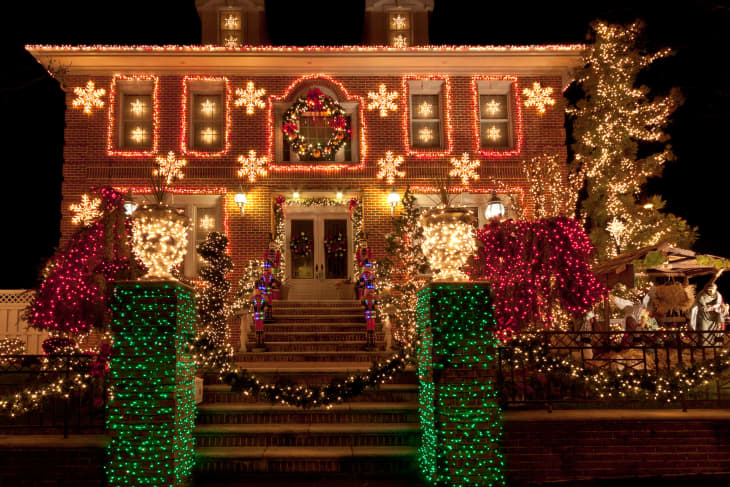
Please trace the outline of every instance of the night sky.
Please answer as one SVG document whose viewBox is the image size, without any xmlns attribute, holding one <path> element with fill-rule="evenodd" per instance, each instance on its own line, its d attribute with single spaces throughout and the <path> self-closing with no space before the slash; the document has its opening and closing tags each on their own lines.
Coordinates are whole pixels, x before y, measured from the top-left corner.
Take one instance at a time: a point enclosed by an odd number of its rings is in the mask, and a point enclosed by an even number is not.
<svg viewBox="0 0 730 487">
<path fill-rule="evenodd" d="M 666 166 L 663 178 L 650 182 L 648 194 L 661 193 L 668 201 L 668 210 L 680 215 L 699 228 L 700 237 L 694 250 L 730 257 L 730 245 L 726 242 L 728 179 L 726 148 L 730 126 L 730 84 L 724 72 L 727 68 L 730 26 L 730 9 L 727 4 L 707 1 L 682 2 L 678 8 L 665 1 L 621 1 L 543 2 L 534 6 L 531 2 L 437 0 L 431 22 L 431 44 L 531 44 L 584 42 L 590 21 L 597 18 L 625 22 L 642 17 L 647 25 L 647 41 L 654 47 L 672 46 L 677 55 L 656 64 L 643 80 L 659 94 L 674 86 L 680 87 L 686 102 L 675 112 L 669 132 L 677 159 Z M 2 34 L 10 37 L 2 43 L 3 65 L 0 71 L 0 139 L 3 165 L 2 206 L 4 210 L 0 288 L 26 288 L 35 285 L 39 271 L 58 243 L 65 99 L 57 83 L 23 49 L 23 44 L 200 44 L 200 26 L 193 0 L 100 2 L 96 1 L 24 1 L 0 15 Z M 357 44 L 361 42 L 362 0 L 296 2 L 267 1 L 269 36 L 276 45 L 330 45 Z M 103 10 L 103 5 L 115 6 L 113 15 Z"/>
</svg>

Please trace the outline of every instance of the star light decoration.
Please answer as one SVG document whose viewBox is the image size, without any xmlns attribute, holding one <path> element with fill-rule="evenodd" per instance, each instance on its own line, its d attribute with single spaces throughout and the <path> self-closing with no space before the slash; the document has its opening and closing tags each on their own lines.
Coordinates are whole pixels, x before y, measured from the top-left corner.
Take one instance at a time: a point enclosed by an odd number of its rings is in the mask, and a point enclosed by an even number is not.
<svg viewBox="0 0 730 487">
<path fill-rule="evenodd" d="M 407 19 L 406 17 L 399 14 L 391 18 L 391 28 L 394 30 L 403 30 L 407 28 Z"/>
<path fill-rule="evenodd" d="M 480 166 L 480 160 L 470 160 L 468 153 L 465 152 L 460 159 L 455 157 L 451 159 L 451 164 L 453 167 L 448 174 L 452 177 L 457 177 L 461 179 L 462 185 L 468 185 L 470 179 L 478 180 L 479 176 L 476 169 Z"/>
<path fill-rule="evenodd" d="M 184 159 L 178 159 L 176 155 L 173 151 L 170 151 L 167 156 L 156 156 L 156 167 L 153 171 L 153 176 L 163 178 L 165 182 L 168 186 L 174 182 L 183 178 L 184 175 L 182 169 L 188 162 Z"/>
<path fill-rule="evenodd" d="M 542 87 L 540 82 L 534 82 L 531 88 L 524 88 L 523 93 L 526 97 L 524 104 L 527 107 L 535 106 L 539 114 L 544 114 L 546 110 L 546 106 L 551 106 L 555 105 L 555 99 L 551 96 L 553 91 L 553 87 Z"/>
<path fill-rule="evenodd" d="M 72 106 L 75 108 L 79 108 L 83 107 L 83 113 L 87 114 L 91 114 L 93 108 L 104 108 L 104 102 L 101 98 L 107 92 L 103 89 L 96 89 L 93 80 L 88 80 L 86 87 L 75 87 L 74 90 L 76 97 L 72 102 Z"/>
<path fill-rule="evenodd" d="M 489 115 L 493 116 L 497 114 L 500 110 L 501 104 L 495 100 L 492 100 L 485 104 L 485 110 Z"/>
<path fill-rule="evenodd" d="M 265 103 L 261 98 L 265 93 L 265 89 L 255 89 L 254 82 L 248 80 L 245 90 L 241 88 L 236 89 L 236 94 L 237 98 L 234 103 L 237 107 L 246 106 L 246 115 L 253 115 L 255 108 L 261 109 L 265 108 Z"/>
<path fill-rule="evenodd" d="M 131 103 L 130 107 L 132 112 L 137 116 L 141 116 L 144 112 L 146 109 L 146 104 L 144 103 L 139 99 L 135 99 L 135 101 Z"/>
<path fill-rule="evenodd" d="M 231 35 L 229 35 L 225 40 L 225 47 L 230 48 L 236 48 L 240 46 L 240 44 L 238 40 L 235 36 Z"/>
<path fill-rule="evenodd" d="M 367 106 L 367 109 L 371 111 L 377 109 L 379 110 L 380 117 L 387 117 L 389 109 L 390 110 L 396 111 L 398 107 L 394 101 L 399 95 L 398 91 L 388 92 L 385 84 L 380 84 L 377 93 L 371 91 L 367 94 L 370 101 Z"/>
<path fill-rule="evenodd" d="M 427 102 L 428 101 L 423 101 L 418 107 L 418 114 L 422 117 L 426 118 L 432 115 L 433 113 L 433 105 Z"/>
<path fill-rule="evenodd" d="M 489 140 L 496 141 L 501 137 L 501 131 L 497 126 L 491 125 L 493 126 L 490 126 L 486 133 L 486 135 Z"/>
<path fill-rule="evenodd" d="M 140 127 L 135 127 L 137 128 L 133 129 L 130 135 L 132 140 L 136 143 L 142 143 L 147 137 L 147 131 Z"/>
<path fill-rule="evenodd" d="M 82 224 L 85 226 L 90 226 L 94 221 L 102 216 L 102 211 L 100 210 L 101 200 L 98 198 L 90 199 L 87 194 L 83 194 L 81 198 L 81 202 L 77 204 L 71 204 L 69 208 L 74 214 L 71 221 L 75 225 Z"/>
<path fill-rule="evenodd" d="M 199 220 L 199 224 L 200 228 L 206 231 L 210 231 L 214 228 L 215 224 L 215 220 L 211 217 L 209 215 L 205 215 Z"/>
<path fill-rule="evenodd" d="M 433 132 L 430 128 L 426 127 L 422 127 L 418 132 L 418 137 L 420 141 L 424 143 L 428 143 L 432 141 L 433 139 Z"/>
<path fill-rule="evenodd" d="M 238 157 L 238 161 L 241 165 L 237 173 L 240 178 L 247 178 L 250 183 L 255 183 L 257 175 L 258 176 L 264 177 L 268 175 L 268 168 L 267 168 L 269 160 L 267 156 L 257 157 L 256 150 L 250 150 L 247 157 L 242 155 Z"/>
<path fill-rule="evenodd" d="M 226 30 L 233 30 L 238 29 L 238 18 L 232 14 L 229 14 L 224 20 L 224 26 Z"/>
<path fill-rule="evenodd" d="M 377 175 L 376 175 L 378 179 L 386 179 L 386 182 L 391 185 L 394 184 L 396 177 L 405 177 L 406 173 L 397 169 L 404 161 L 403 156 L 394 156 L 393 151 L 387 151 L 385 157 L 378 159 L 377 163 L 379 168 Z"/>
<path fill-rule="evenodd" d="M 201 111 L 204 115 L 208 116 L 212 116 L 215 112 L 216 104 L 210 100 L 209 99 L 205 99 L 201 104 Z"/>
<path fill-rule="evenodd" d="M 400 34 L 393 38 L 392 45 L 392 47 L 397 48 L 407 48 L 408 46 L 408 41 L 406 37 Z"/>
</svg>

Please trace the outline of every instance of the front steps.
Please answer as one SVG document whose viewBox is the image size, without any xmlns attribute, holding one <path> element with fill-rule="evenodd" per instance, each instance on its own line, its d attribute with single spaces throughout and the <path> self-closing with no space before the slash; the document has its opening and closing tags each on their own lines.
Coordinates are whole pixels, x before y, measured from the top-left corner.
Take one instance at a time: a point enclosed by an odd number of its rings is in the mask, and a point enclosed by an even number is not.
<svg viewBox="0 0 730 487">
<path fill-rule="evenodd" d="M 231 392 L 229 386 L 206 381 L 203 403 L 199 405 L 196 431 L 197 475 L 205 479 L 229 479 L 238 473 L 261 474 L 306 474 L 409 475 L 415 479 L 415 456 L 420 440 L 417 380 L 413 367 L 392 380 L 345 403 L 326 408 L 305 409 L 270 403 L 254 396 Z M 365 351 L 365 315 L 356 300 L 338 301 L 274 301 L 274 322 L 265 324 L 267 352 L 239 352 L 235 357 L 238 366 L 253 374 L 263 383 L 274 383 L 281 380 L 297 384 L 326 385 L 334 380 L 365 373 L 374 361 L 390 357 L 394 353 L 386 351 L 382 324 L 376 323 L 376 350 Z M 247 336 L 249 351 L 254 343 L 254 333 Z"/>
</svg>

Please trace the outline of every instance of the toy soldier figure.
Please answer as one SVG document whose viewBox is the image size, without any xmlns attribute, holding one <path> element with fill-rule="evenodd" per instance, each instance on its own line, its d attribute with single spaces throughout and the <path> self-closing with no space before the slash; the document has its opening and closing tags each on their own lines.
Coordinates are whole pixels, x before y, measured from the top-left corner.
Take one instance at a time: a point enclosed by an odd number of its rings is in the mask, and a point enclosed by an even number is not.
<svg viewBox="0 0 730 487">
<path fill-rule="evenodd" d="M 266 302 L 266 300 L 259 288 L 255 288 L 250 303 L 250 310 L 253 315 L 254 327 L 256 339 L 256 343 L 254 351 L 261 351 L 265 350 L 264 337 L 264 321 L 267 310 L 269 307 Z"/>
<path fill-rule="evenodd" d="M 365 313 L 366 323 L 366 349 L 371 350 L 375 348 L 375 324 L 377 300 L 376 300 L 372 289 L 366 289 L 364 297 L 361 301 Z"/>
</svg>

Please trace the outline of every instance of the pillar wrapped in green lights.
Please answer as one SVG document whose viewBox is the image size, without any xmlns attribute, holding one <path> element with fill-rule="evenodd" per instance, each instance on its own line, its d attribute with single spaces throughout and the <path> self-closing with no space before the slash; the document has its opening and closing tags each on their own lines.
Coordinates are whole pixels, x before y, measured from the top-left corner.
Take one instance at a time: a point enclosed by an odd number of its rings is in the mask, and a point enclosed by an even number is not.
<svg viewBox="0 0 730 487">
<path fill-rule="evenodd" d="M 183 484 L 190 474 L 194 464 L 194 447 L 192 434 L 195 418 L 194 378 L 195 366 L 187 346 L 194 333 L 195 307 L 193 290 L 175 281 L 131 281 L 118 283 L 115 289 L 113 311 L 114 351 L 110 362 L 113 397 L 108 409 L 107 424 L 111 437 L 108 453 L 107 473 L 110 486 L 178 486 Z"/>
<path fill-rule="evenodd" d="M 428 481 L 437 486 L 504 486 L 503 461 L 499 446 L 502 430 L 500 409 L 496 401 L 494 364 L 496 339 L 493 333 L 495 325 L 488 285 L 481 283 L 449 283 L 432 283 L 420 291 L 418 298 L 417 315 L 420 343 L 418 350 L 419 408 L 422 433 L 422 441 L 418 456 L 420 469 Z"/>
</svg>

